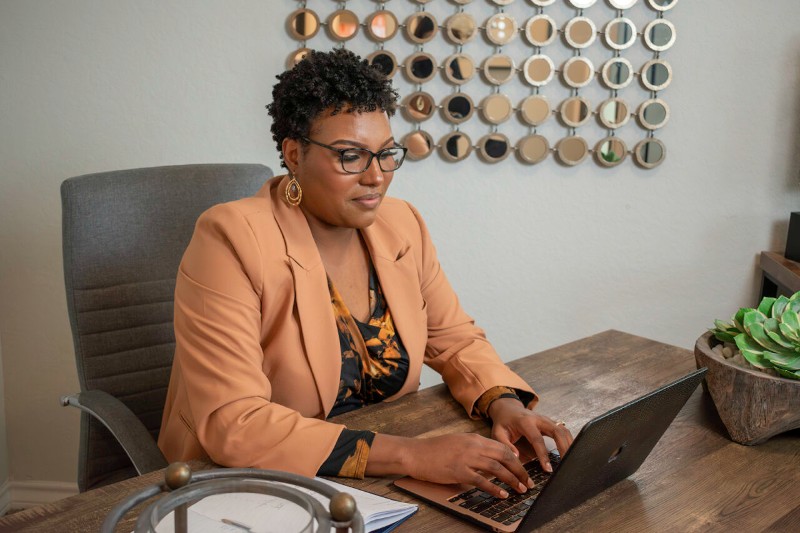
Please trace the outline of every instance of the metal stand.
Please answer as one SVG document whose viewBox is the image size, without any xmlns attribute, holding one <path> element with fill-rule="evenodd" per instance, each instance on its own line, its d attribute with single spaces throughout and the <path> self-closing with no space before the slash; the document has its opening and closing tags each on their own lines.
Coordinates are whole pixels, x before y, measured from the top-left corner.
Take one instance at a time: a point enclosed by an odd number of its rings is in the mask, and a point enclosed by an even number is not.
<svg viewBox="0 0 800 533">
<path fill-rule="evenodd" d="M 309 519 L 302 532 L 328 532 L 333 529 L 338 533 L 364 533 L 364 522 L 352 496 L 311 478 L 285 472 L 255 469 L 222 469 L 206 470 L 193 473 L 187 463 L 173 463 L 166 468 L 164 484 L 147 487 L 118 504 L 107 517 L 101 528 L 101 533 L 113 533 L 117 524 L 128 511 L 143 502 L 162 493 L 166 494 L 147 507 L 140 515 L 136 524 L 135 533 L 154 533 L 159 522 L 174 511 L 175 533 L 188 533 L 187 509 L 190 505 L 208 496 L 236 492 L 265 494 L 283 499 L 299 506 L 308 513 Z M 330 501 L 328 510 L 314 497 L 287 485 L 305 488 L 327 497 Z"/>
</svg>

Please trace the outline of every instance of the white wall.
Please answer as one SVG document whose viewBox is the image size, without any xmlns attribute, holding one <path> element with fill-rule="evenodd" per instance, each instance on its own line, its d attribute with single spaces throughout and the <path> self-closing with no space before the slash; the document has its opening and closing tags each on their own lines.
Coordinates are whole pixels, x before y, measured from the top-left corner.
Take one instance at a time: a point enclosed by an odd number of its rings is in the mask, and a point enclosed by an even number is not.
<svg viewBox="0 0 800 533">
<path fill-rule="evenodd" d="M 659 135 L 669 148 L 666 163 L 648 172 L 628 162 L 609 172 L 590 162 L 568 169 L 551 160 L 531 168 L 510 159 L 492 167 L 474 157 L 453 167 L 435 156 L 397 173 L 392 194 L 412 200 L 425 215 L 452 283 L 503 356 L 509 360 L 612 327 L 689 348 L 714 318 L 726 318 L 757 295 L 757 252 L 782 249 L 789 212 L 800 209 L 798 181 L 800 118 L 800 3 L 793 0 L 684 2 L 666 16 L 678 27 L 678 43 L 664 55 L 675 68 L 675 81 L 662 95 L 672 107 L 672 119 Z M 274 79 L 294 45 L 283 30 L 284 19 L 297 3 L 258 0 L 212 1 L 0 0 L 0 331 L 2 335 L 10 477 L 15 480 L 72 482 L 76 475 L 78 414 L 58 406 L 58 396 L 78 389 L 64 297 L 61 257 L 59 183 L 69 176 L 114 169 L 200 162 L 262 162 L 278 169 L 265 109 Z M 640 130 L 632 124 L 625 127 L 626 140 L 638 138 Z M 329 13 L 331 1 L 311 0 L 322 12 Z M 372 2 L 349 2 L 362 11 L 373 7 Z M 439 94 L 447 88 L 437 79 L 430 87 Z M 398 119 L 396 133 L 405 134 L 409 125 Z M 609 9 L 598 3 L 587 14 Z"/>
</svg>

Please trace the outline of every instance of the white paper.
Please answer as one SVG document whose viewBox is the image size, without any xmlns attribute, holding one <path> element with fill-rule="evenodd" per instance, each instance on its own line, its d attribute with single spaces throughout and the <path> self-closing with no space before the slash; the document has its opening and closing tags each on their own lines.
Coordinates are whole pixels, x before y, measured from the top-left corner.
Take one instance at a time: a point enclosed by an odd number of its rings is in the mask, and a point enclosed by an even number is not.
<svg viewBox="0 0 800 533">
<path fill-rule="evenodd" d="M 306 528 L 310 519 L 305 509 L 292 502 L 273 496 L 251 493 L 230 493 L 207 497 L 191 506 L 187 513 L 190 533 L 241 533 L 246 530 L 255 533 L 288 533 L 312 530 Z M 358 510 L 364 518 L 366 531 L 371 532 L 396 522 L 412 514 L 417 510 L 417 506 L 389 499 L 320 478 L 315 480 L 328 484 L 340 491 L 349 493 L 355 498 Z M 174 533 L 174 519 L 171 513 L 162 520 L 157 529 L 157 533 Z M 311 495 L 321 502 L 326 510 L 329 503 L 327 497 L 310 490 L 290 485 L 289 486 Z"/>
</svg>

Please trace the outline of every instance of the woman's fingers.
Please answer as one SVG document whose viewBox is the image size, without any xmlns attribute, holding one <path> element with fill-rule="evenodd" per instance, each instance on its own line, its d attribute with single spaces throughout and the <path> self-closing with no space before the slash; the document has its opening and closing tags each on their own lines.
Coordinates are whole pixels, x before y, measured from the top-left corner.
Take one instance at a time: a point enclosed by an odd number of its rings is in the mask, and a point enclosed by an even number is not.
<svg viewBox="0 0 800 533">
<path fill-rule="evenodd" d="M 411 475 L 418 478 L 441 483 L 460 483 L 472 485 L 488 493 L 501 498 L 509 497 L 507 487 L 516 492 L 524 492 L 528 489 L 529 477 L 523 466 L 510 447 L 497 441 L 474 434 L 458 434 L 424 439 L 420 442 L 426 449 L 420 454 L 414 454 L 420 461 Z M 495 477 L 506 485 L 500 486 L 491 482 L 487 477 Z"/>
<path fill-rule="evenodd" d="M 560 454 L 564 455 L 574 439 L 564 422 L 557 422 L 550 418 L 536 413 L 524 408 L 521 404 L 517 405 L 510 404 L 499 405 L 495 412 L 493 435 L 496 440 L 503 441 L 506 435 L 511 435 L 513 439 L 523 438 L 529 442 L 543 469 L 547 472 L 552 472 L 548 448 L 543 438 L 544 435 L 552 437 Z"/>
<path fill-rule="evenodd" d="M 567 450 L 571 445 L 574 439 L 571 433 L 564 423 L 556 422 L 554 425 L 551 435 L 556 444 L 558 450 L 561 455 L 565 455 Z"/>
<path fill-rule="evenodd" d="M 506 448 L 501 459 L 485 459 L 482 463 L 476 464 L 477 468 L 485 474 L 490 476 L 495 477 L 517 492 L 525 492 L 529 487 L 529 477 L 519 459 L 511 453 L 510 449 Z"/>
<path fill-rule="evenodd" d="M 505 431 L 500 431 L 496 434 L 492 436 L 495 438 L 493 439 L 509 447 L 516 458 L 519 458 L 519 451 L 515 445 L 511 441 L 507 432 Z"/>
<path fill-rule="evenodd" d="M 492 483 L 489 479 L 478 473 L 473 471 L 471 475 L 472 477 L 471 481 L 463 481 L 463 483 L 474 486 L 479 489 L 498 498 L 504 499 L 509 497 L 509 493 L 501 487 Z"/>
<path fill-rule="evenodd" d="M 526 438 L 530 443 L 534 450 L 535 454 L 539 461 L 542 468 L 545 472 L 552 473 L 553 469 L 550 462 L 549 451 L 542 437 L 542 434 L 538 430 L 534 431 L 530 431 L 525 434 Z"/>
</svg>

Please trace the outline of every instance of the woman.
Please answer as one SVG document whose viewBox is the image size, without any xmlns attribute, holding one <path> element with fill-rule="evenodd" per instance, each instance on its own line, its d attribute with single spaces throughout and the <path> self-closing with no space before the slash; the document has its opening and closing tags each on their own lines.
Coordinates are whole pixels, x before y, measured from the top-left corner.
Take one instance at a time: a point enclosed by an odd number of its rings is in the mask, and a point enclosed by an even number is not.
<svg viewBox="0 0 800 533">
<path fill-rule="evenodd" d="M 405 154 L 392 135 L 389 119 L 395 112 L 397 95 L 383 75 L 345 49 L 326 53 L 312 52 L 293 69 L 279 76 L 268 109 L 273 119 L 272 132 L 288 174 L 270 179 L 254 197 L 216 206 L 201 216 L 180 267 L 175 292 L 176 350 L 159 443 L 168 461 L 207 457 L 220 465 L 288 470 L 306 475 L 373 476 L 400 474 L 443 483 L 465 482 L 504 498 L 507 494 L 478 473 L 486 472 L 523 492 L 531 483 L 512 444 L 522 437 L 531 442 L 546 470 L 550 468 L 542 435 L 552 436 L 562 454 L 573 440 L 567 428 L 531 410 L 538 399 L 530 387 L 503 364 L 483 334 L 461 308 L 437 261 L 426 227 L 414 207 L 384 195 Z M 390 401 L 418 388 L 422 360 L 438 372 L 470 416 L 492 419 L 492 440 L 470 433 L 415 439 L 351 430 L 325 418 L 380 401 Z"/>
</svg>

